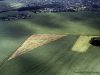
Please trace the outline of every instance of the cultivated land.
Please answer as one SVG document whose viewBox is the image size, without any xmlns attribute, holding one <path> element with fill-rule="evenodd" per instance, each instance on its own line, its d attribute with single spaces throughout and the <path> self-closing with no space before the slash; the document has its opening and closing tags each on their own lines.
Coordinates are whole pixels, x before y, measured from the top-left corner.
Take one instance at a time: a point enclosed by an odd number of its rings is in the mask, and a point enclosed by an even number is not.
<svg viewBox="0 0 100 75">
<path fill-rule="evenodd" d="M 0 21 L 0 33 L 2 34 L 6 34 L 10 35 L 11 33 L 11 36 L 17 36 L 19 37 L 23 35 L 38 34 L 66 34 L 70 33 L 68 34 L 87 35 L 100 35 L 100 30 L 99 32 L 100 24 L 99 26 L 100 22 L 100 12 L 66 12 L 64 13 L 37 13 L 38 14 L 30 13 L 34 16 L 33 17 L 32 19 L 18 20 L 4 21 Z M 11 15 L 12 13 L 10 12 L 9 13 L 5 13 L 1 15 L 9 14 Z M 15 33 L 19 35 L 14 35 Z"/>
<path fill-rule="evenodd" d="M 45 75 L 90 75 L 94 74 L 95 75 L 99 75 L 100 71 L 100 47 L 98 47 L 90 45 L 89 46 L 88 48 L 84 48 L 87 50 L 84 52 L 80 52 L 79 48 L 78 46 L 78 51 L 76 50 L 74 52 L 73 48 L 76 49 L 77 49 L 75 45 L 76 44 L 77 46 L 77 40 L 83 39 L 84 40 L 82 37 L 80 39 L 80 36 L 86 36 L 85 37 L 88 42 L 90 38 L 86 38 L 89 36 L 89 37 L 94 36 L 99 36 L 100 34 L 100 19 L 99 12 L 80 12 L 82 13 L 77 12 L 73 12 L 71 13 L 53 13 L 37 14 L 33 14 L 33 18 L 31 19 L 22 20 L 12 21 L 0 21 L 0 65 L 1 63 L 0 71 L 0 75 Z M 31 43 L 29 42 L 25 43 L 30 37 L 33 42 L 32 47 L 34 47 L 34 43 L 34 37 L 32 37 L 37 35 L 38 34 L 43 34 L 42 40 L 46 34 L 47 35 L 50 37 L 52 33 L 53 35 L 54 36 L 51 38 L 45 38 L 46 39 L 50 41 L 38 47 L 34 48 L 30 48 L 28 43 Z M 20 55 L 14 58 L 15 59 L 8 60 L 13 54 L 17 50 L 24 50 L 19 48 L 23 46 L 25 46 L 26 51 L 28 47 L 28 51 L 24 53 L 19 51 Z M 39 40 L 35 40 L 35 42 L 39 42 L 40 38 L 38 36 L 37 39 L 39 38 Z M 63 37 L 60 36 L 56 37 L 57 35 L 63 35 Z M 82 41 L 80 45 L 85 44 Z M 55 41 L 51 41 L 52 38 L 55 39 L 53 40 Z M 40 42 L 42 43 L 45 41 Z M 88 43 L 86 42 L 85 42 L 86 44 Z"/>
</svg>

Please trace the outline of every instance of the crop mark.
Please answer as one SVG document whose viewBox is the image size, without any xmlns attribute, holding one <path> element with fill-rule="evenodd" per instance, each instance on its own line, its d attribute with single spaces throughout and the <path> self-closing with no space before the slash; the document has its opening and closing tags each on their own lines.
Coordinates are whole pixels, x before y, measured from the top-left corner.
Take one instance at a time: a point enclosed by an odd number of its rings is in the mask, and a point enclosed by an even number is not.
<svg viewBox="0 0 100 75">
<path fill-rule="evenodd" d="M 10 60 L 17 57 L 18 56 L 19 56 L 32 50 L 43 45 L 48 43 L 59 39 L 67 35 L 59 35 L 51 34 L 53 35 L 49 34 L 36 34 L 38 35 L 33 35 L 28 38 L 15 52 L 7 59 Z"/>
<path fill-rule="evenodd" d="M 75 43 L 73 47 L 72 46 L 72 51 L 78 52 L 82 53 L 87 51 L 91 44 L 90 43 L 91 38 L 95 37 L 99 37 L 97 36 L 80 36 L 76 42 Z"/>
</svg>

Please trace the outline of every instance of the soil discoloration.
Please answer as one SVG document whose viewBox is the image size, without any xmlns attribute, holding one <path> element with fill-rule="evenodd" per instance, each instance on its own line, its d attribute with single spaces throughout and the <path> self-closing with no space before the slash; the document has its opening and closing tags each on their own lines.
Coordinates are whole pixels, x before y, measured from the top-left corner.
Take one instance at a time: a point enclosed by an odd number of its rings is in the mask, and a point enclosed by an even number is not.
<svg viewBox="0 0 100 75">
<path fill-rule="evenodd" d="M 48 43 L 59 39 L 67 35 L 59 35 L 51 34 L 53 35 L 49 34 L 36 34 L 38 35 L 33 35 L 28 38 L 15 52 L 10 56 L 8 60 L 10 60 L 25 53 L 30 51 L 36 48 Z"/>
</svg>

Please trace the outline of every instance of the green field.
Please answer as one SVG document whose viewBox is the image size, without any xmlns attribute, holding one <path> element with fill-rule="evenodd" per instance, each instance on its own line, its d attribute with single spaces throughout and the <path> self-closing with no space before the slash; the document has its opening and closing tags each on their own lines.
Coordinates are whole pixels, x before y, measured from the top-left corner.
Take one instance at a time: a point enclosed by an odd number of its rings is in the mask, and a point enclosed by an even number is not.
<svg viewBox="0 0 100 75">
<path fill-rule="evenodd" d="M 100 12 L 75 12 L 69 13 L 71 12 L 67 12 L 65 13 L 48 13 L 42 14 L 44 13 L 37 14 L 33 14 L 32 13 L 33 17 L 32 19 L 21 20 L 11 21 L 0 21 L 0 75 L 99 75 L 100 73 L 100 47 L 98 47 L 90 45 L 87 51 L 83 53 L 77 52 L 72 51 L 72 47 L 73 47 L 76 41 L 79 37 L 81 35 L 86 35 L 84 36 L 91 35 L 89 36 L 96 35 L 100 36 L 100 15 L 99 17 Z M 60 39 L 49 43 L 35 49 L 20 56 L 8 61 L 9 56 L 19 47 L 20 47 L 23 42 L 30 36 L 34 34 L 60 34 L 69 35 Z"/>
<path fill-rule="evenodd" d="M 19 35 L 17 36 L 19 37 L 25 34 L 25 35 L 34 34 L 47 34 L 45 33 L 50 34 L 69 34 L 67 33 L 72 34 L 77 34 L 81 35 L 79 34 L 86 35 L 100 35 L 100 30 L 99 32 L 100 24 L 99 26 L 100 22 L 100 15 L 99 17 L 100 12 L 68 12 L 64 13 L 42 13 L 36 14 L 32 13 L 33 17 L 32 19 L 21 20 L 9 21 L 0 21 L 0 33 L 3 34 L 3 33 L 6 34 L 13 36 L 14 34 L 18 34 L 15 36 Z"/>
<path fill-rule="evenodd" d="M 5 61 L 5 63 L 1 66 L 0 73 L 2 75 L 8 75 L 6 74 L 13 75 L 52 75 L 50 74 L 55 75 L 91 75 L 91 74 L 95 75 L 99 75 L 100 71 L 100 47 L 96 47 L 91 45 L 87 51 L 85 53 L 81 53 L 72 51 L 72 48 L 75 42 L 79 36 L 65 36 L 67 37 L 62 37 L 64 38 L 58 40 L 45 45 L 40 47 L 20 56 L 9 61 Z M 80 73 L 83 72 L 85 73 Z M 89 72 L 91 73 L 88 73 Z"/>
</svg>

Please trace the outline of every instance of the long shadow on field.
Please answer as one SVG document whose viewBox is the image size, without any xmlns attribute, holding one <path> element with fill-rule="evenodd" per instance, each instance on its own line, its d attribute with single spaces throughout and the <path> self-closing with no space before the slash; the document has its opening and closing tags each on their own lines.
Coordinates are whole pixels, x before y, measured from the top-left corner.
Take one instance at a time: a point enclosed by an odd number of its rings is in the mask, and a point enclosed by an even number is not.
<svg viewBox="0 0 100 75">
<path fill-rule="evenodd" d="M 92 27 L 99 29 L 100 29 L 100 24 L 99 26 L 100 22 L 100 14 L 99 16 L 100 12 L 73 12 L 71 13 L 67 13 L 63 14 L 63 17 L 71 21 L 72 22 L 76 22 L 77 23 L 78 22 L 82 22 L 84 25 Z"/>
<path fill-rule="evenodd" d="M 99 70 L 100 63 L 99 63 L 100 61 L 99 56 L 100 58 L 99 49 L 100 48 L 92 47 L 92 45 L 86 53 L 82 53 L 74 52 L 71 50 L 72 47 L 75 42 L 75 40 L 79 37 L 77 36 L 68 36 L 63 38 L 48 44 L 40 47 L 16 58 L 5 63 L 0 70 L 0 74 L 3 75 L 8 75 L 6 74 L 13 75 L 52 75 L 50 74 L 55 75 L 73 75 L 77 72 L 79 71 L 80 72 L 89 71 L 98 72 Z"/>
<path fill-rule="evenodd" d="M 37 27 L 40 28 L 40 30 L 43 29 L 41 30 L 45 29 L 44 30 L 47 28 L 54 29 L 61 29 L 65 27 L 59 22 L 62 22 L 58 20 L 57 17 L 53 16 L 52 16 L 49 14 L 33 14 L 33 18 L 31 19 L 19 20 L 21 19 L 17 20 L 5 21 L 1 21 L 0 24 L 0 33 L 3 34 L 7 34 L 9 36 L 16 38 L 25 36 L 33 34 L 39 32 L 39 31 L 37 31 L 35 27 L 39 26 Z"/>
<path fill-rule="evenodd" d="M 16 59 L 10 61 L 6 63 L 6 66 L 5 64 L 1 67 L 4 67 L 0 69 L 0 74 L 3 75 L 9 74 L 10 75 L 56 75 L 56 73 L 52 71 L 51 67 L 49 65 L 45 65 L 47 64 L 43 62 L 42 61 L 28 55 L 29 56 L 26 55 L 24 56 L 22 56 Z"/>
<path fill-rule="evenodd" d="M 32 51 L 25 54 L 10 61 L 5 63 L 0 70 L 0 74 L 3 75 L 9 74 L 10 75 L 59 75 L 57 74 L 61 71 L 60 70 L 62 71 L 62 69 L 65 65 L 66 64 L 71 63 L 69 62 L 71 59 L 70 60 L 71 56 L 74 57 L 73 53 L 70 53 L 70 50 L 66 51 L 68 50 L 65 49 L 69 48 L 70 49 L 71 45 L 73 44 L 74 40 L 76 40 L 77 37 L 73 37 L 71 36 L 67 38 L 67 37 L 62 38 L 62 39 L 48 44 L 38 48 Z M 69 45 L 66 39 L 71 40 L 70 43 Z M 68 67 L 69 65 L 66 66 L 66 70 L 68 73 L 67 69 L 68 71 Z M 65 41 L 67 42 L 64 42 Z"/>
<path fill-rule="evenodd" d="M 65 27 L 59 22 L 61 22 L 61 18 L 60 21 L 57 16 L 58 15 L 54 16 L 52 16 L 55 15 L 54 13 L 52 14 L 54 15 L 50 14 L 45 13 L 43 14 L 37 14 L 33 15 L 33 18 L 28 21 L 30 22 L 37 25 L 41 27 L 44 27 L 56 29 L 61 29 Z M 60 18 L 60 17 L 59 16 L 59 18 Z"/>
<path fill-rule="evenodd" d="M 22 25 L 15 22 L 16 23 L 11 23 L 7 22 L 9 23 L 3 23 L 6 25 L 0 25 L 0 28 L 1 26 L 3 30 L 2 30 L 0 34 L 3 34 L 8 36 L 6 37 L 18 38 L 22 37 L 36 33 L 35 32 L 35 31 L 30 29 L 30 28 L 27 27 L 29 26 Z"/>
</svg>

